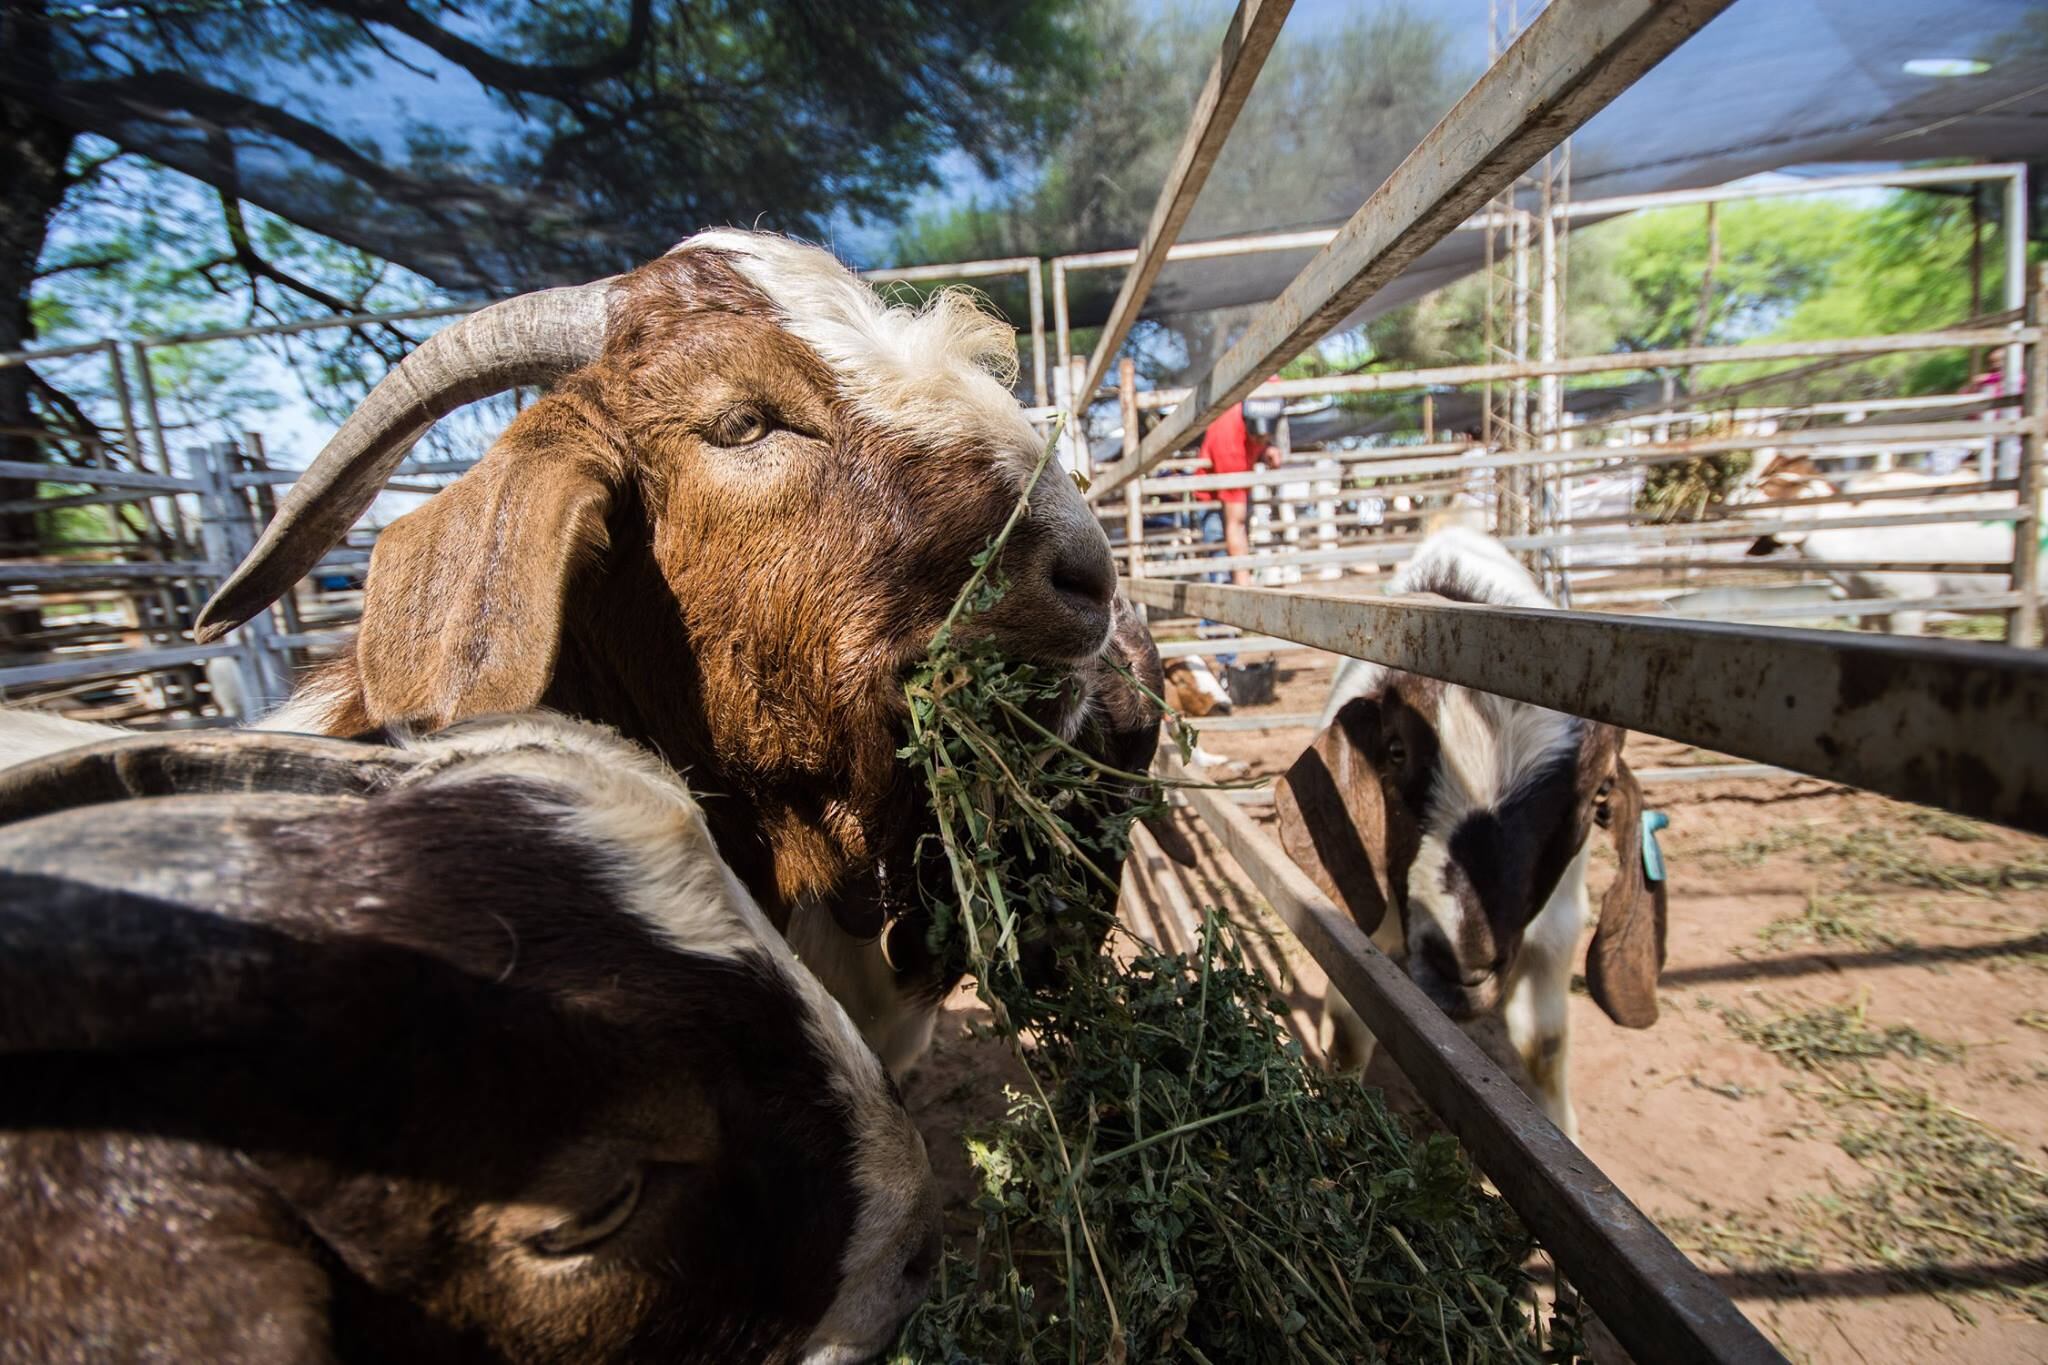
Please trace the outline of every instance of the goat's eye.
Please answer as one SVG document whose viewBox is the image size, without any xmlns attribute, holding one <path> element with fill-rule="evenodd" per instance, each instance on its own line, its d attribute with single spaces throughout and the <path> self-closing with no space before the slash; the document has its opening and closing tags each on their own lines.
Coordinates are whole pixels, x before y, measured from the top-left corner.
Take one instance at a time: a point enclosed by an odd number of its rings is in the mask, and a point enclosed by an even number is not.
<svg viewBox="0 0 2048 1365">
<path fill-rule="evenodd" d="M 1407 760 L 1407 748 L 1404 742 L 1398 737 L 1390 737 L 1386 743 L 1386 757 L 1389 764 L 1396 768 L 1405 768 Z"/>
<path fill-rule="evenodd" d="M 733 409 L 722 415 L 708 431 L 707 438 L 716 446 L 728 448 L 749 445 L 764 438 L 772 431 L 772 424 L 760 409 L 748 405 Z"/>
<path fill-rule="evenodd" d="M 1612 820 L 1612 797 L 1614 780 L 1611 776 L 1601 783 L 1594 796 L 1594 819 L 1603 828 L 1609 827 Z"/>
<path fill-rule="evenodd" d="M 644 1184 L 644 1172 L 637 1165 L 610 1195 L 593 1207 L 578 1213 L 531 1238 L 530 1245 L 542 1255 L 566 1256 L 586 1253 L 621 1229 L 631 1217 L 639 1202 Z"/>
</svg>

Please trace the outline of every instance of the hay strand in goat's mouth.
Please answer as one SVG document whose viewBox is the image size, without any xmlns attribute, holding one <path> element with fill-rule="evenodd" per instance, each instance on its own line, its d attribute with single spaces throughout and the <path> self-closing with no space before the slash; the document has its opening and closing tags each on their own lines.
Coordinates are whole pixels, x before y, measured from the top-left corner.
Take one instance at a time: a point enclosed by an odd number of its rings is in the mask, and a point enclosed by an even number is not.
<svg viewBox="0 0 2048 1365">
<path fill-rule="evenodd" d="M 1248 966 L 1231 924 L 1207 912 L 1192 955 L 1155 952 L 1109 922 L 1120 867 L 1136 820 L 1166 810 L 1161 782 L 1104 764 L 1046 724 L 1068 680 L 1003 658 L 959 628 L 1002 596 L 1001 551 L 1022 512 L 984 550 L 924 661 L 906 683 L 910 735 L 901 755 L 925 780 L 946 873 L 920 882 L 933 920 L 934 950 L 962 959 L 1029 1080 L 998 1124 L 968 1140 L 982 1222 L 973 1247 L 950 1247 L 936 1291 L 907 1324 L 891 1359 L 904 1365 L 970 1361 L 1036 1362 L 1539 1361 L 1570 1353 L 1561 1337 L 1545 1340 L 1521 1291 L 1528 1240 L 1502 1202 L 1485 1192 L 1452 1139 L 1414 1135 L 1360 1082 L 1320 1075 L 1284 1031 L 1271 985 Z M 1055 986 L 1027 980 L 1027 949 L 1049 944 L 1060 966 Z M 1044 478 L 1058 436 L 1055 430 L 1024 497 Z M 1193 742 L 1175 717 L 1177 743 Z"/>
</svg>

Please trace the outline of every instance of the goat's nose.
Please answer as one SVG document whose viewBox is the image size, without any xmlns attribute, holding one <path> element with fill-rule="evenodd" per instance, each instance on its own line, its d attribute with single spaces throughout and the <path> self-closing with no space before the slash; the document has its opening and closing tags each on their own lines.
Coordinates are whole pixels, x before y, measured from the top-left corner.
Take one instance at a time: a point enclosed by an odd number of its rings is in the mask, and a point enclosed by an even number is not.
<svg viewBox="0 0 2048 1365">
<path fill-rule="evenodd" d="M 1060 593 L 1096 606 L 1107 607 L 1112 600 L 1116 587 L 1116 568 L 1106 539 L 1092 523 L 1084 533 L 1066 535 L 1052 558 L 1049 575 L 1051 586 Z"/>
</svg>

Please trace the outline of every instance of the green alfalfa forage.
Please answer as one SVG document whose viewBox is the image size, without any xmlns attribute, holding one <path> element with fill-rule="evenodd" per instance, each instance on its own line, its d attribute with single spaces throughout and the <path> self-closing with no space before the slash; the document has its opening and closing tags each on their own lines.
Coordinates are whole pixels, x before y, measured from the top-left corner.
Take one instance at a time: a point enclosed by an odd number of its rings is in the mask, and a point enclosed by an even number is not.
<svg viewBox="0 0 2048 1365">
<path fill-rule="evenodd" d="M 933 1294 L 907 1324 L 890 1360 L 906 1365 L 971 1362 L 1537 1361 L 1555 1356 L 1539 1336 L 1520 1271 L 1530 1243 L 1505 1205 L 1485 1192 L 1453 1140 L 1418 1136 L 1388 1112 L 1375 1090 L 1316 1072 L 1284 1029 L 1269 982 L 1247 966 L 1226 920 L 1208 915 L 1193 955 L 1162 954 L 1133 943 L 1113 926 L 1104 952 L 1070 956 L 1058 990 L 1034 993 L 1019 974 L 1019 949 L 1039 919 L 1093 903 L 1127 850 L 1134 820 L 1164 806 L 1161 784 L 1134 774 L 1113 774 L 1035 722 L 1061 683 L 974 643 L 964 626 L 1001 596 L 998 561 L 1008 528 L 985 551 L 926 659 L 906 683 L 910 739 L 900 755 L 925 777 L 946 875 L 920 879 L 943 946 L 963 951 L 979 990 L 1030 1079 L 1003 1119 L 967 1142 L 980 1185 L 975 1244 L 950 1247 Z M 1100 809 L 1108 776 L 1148 784 L 1126 809 Z"/>
</svg>

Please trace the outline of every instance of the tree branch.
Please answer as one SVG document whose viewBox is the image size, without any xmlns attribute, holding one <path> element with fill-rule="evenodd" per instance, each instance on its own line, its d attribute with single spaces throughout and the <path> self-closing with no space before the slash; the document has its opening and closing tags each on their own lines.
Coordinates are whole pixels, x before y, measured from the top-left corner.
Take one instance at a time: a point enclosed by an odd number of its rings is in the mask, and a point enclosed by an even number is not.
<svg viewBox="0 0 2048 1365">
<path fill-rule="evenodd" d="M 130 257 L 119 253 L 112 253 L 99 256 L 72 260 L 36 270 L 31 278 L 38 282 L 71 272 L 104 270 L 129 263 Z"/>
<path fill-rule="evenodd" d="M 468 71 L 485 85 L 507 94 L 536 94 L 574 103 L 585 93 L 583 86 L 627 74 L 639 62 L 651 33 L 652 0 L 633 0 L 626 37 L 617 49 L 584 63 L 531 65 L 505 59 L 440 27 L 401 0 L 330 0 L 332 7 L 391 28 Z"/>
<path fill-rule="evenodd" d="M 233 255 L 231 260 L 250 277 L 253 292 L 257 281 L 267 280 L 339 316 L 361 311 L 360 299 L 353 302 L 298 277 L 275 264 L 257 250 L 248 231 L 240 200 L 228 192 L 216 190 Z M 393 352 L 378 344 L 366 327 L 351 327 L 350 331 L 388 363 L 395 363 L 403 352 Z M 410 349 L 412 339 L 393 325 L 386 323 L 379 325 L 403 346 Z M 226 262 L 207 262 L 199 268 L 204 275 L 208 267 Z M 209 285 L 215 282 L 207 275 Z"/>
</svg>

